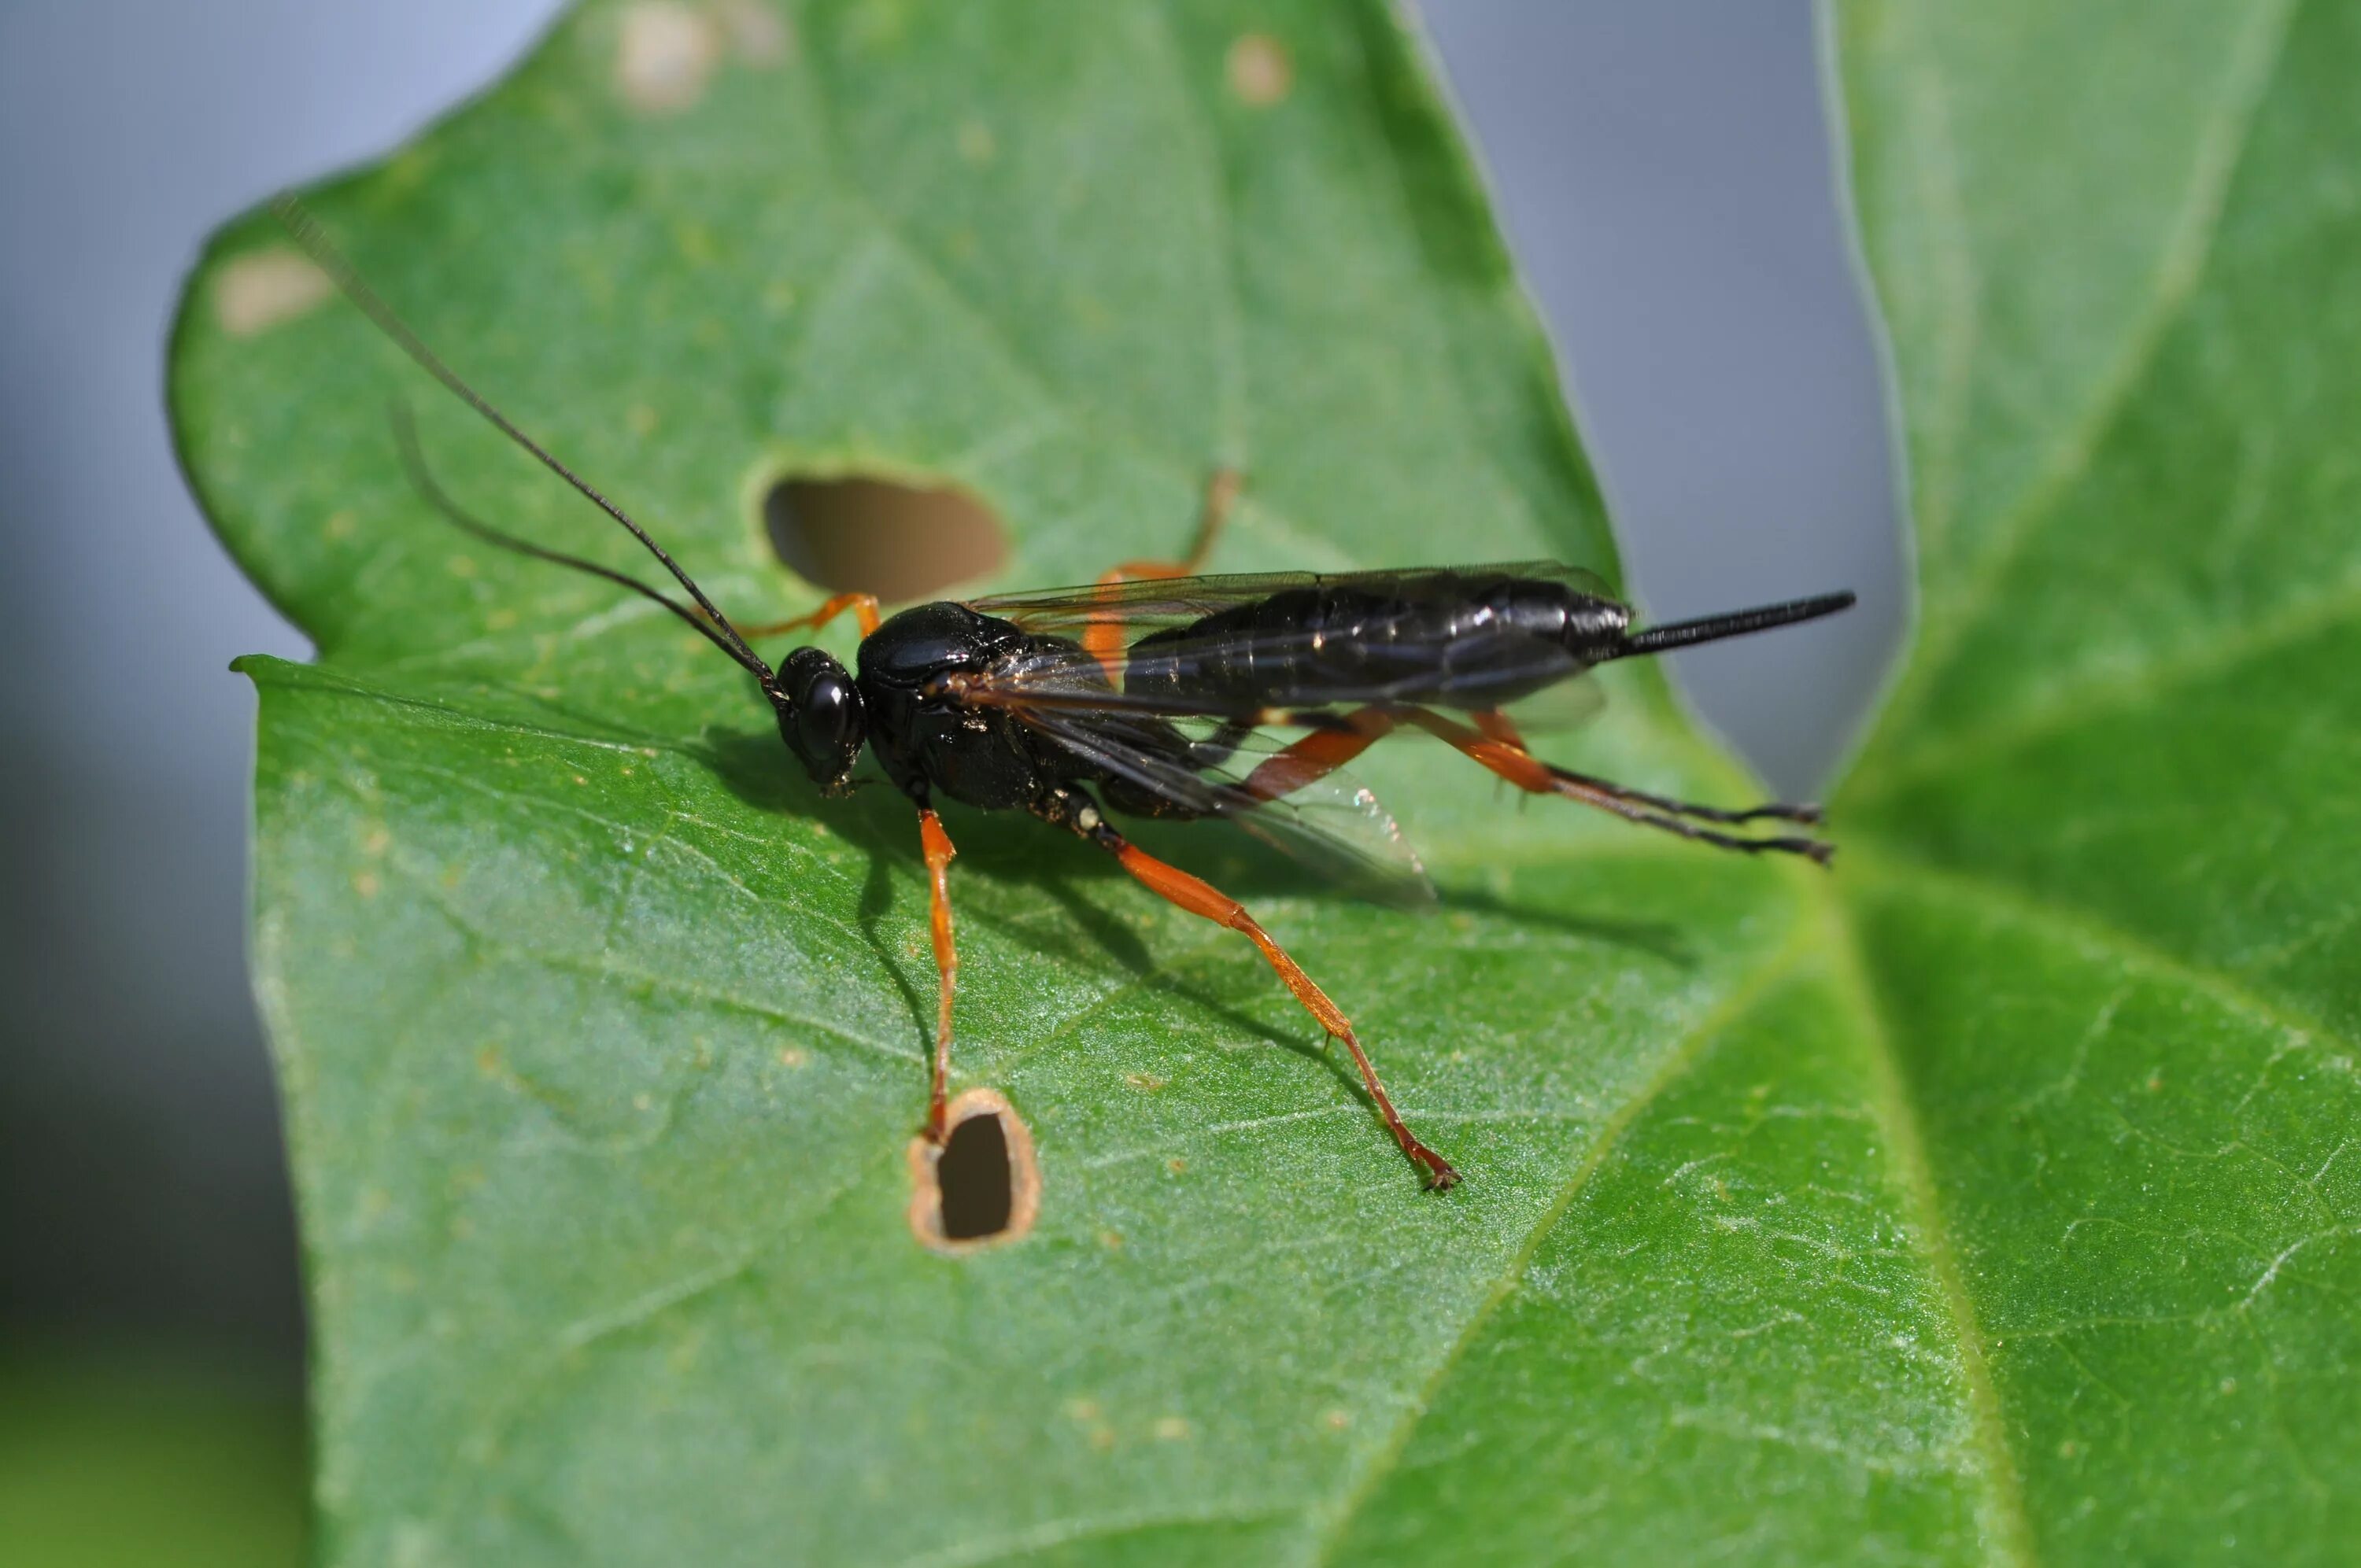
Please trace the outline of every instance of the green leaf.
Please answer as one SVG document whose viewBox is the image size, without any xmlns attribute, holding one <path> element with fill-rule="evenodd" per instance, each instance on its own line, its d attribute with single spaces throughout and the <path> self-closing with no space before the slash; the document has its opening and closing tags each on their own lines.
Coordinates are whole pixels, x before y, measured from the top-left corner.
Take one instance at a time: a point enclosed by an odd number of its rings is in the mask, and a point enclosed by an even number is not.
<svg viewBox="0 0 2361 1568">
<path fill-rule="evenodd" d="M 1982 1421 L 2007 1547 L 2043 1560 L 2341 1560 L 2361 1535 L 2361 1151 L 2356 1151 L 2361 848 L 2355 657 L 2361 650 L 2361 409 L 2351 367 L 2361 356 L 2360 212 L 2348 170 L 2361 131 L 2361 16 L 2351 6 L 2193 3 L 2118 8 L 1850 5 L 1843 68 L 1866 244 L 1895 340 L 1923 566 L 1921 645 L 1838 805 L 1850 854 L 1840 883 L 1921 1142 L 1985 1382 Z"/>
<path fill-rule="evenodd" d="M 480 550 L 420 505 L 385 431 L 386 397 L 416 400 L 437 472 L 471 506 L 539 539 L 636 566 L 627 541 L 429 387 L 348 310 L 326 307 L 259 217 L 225 230 L 193 282 L 174 348 L 173 407 L 189 470 L 230 548 L 320 644 L 319 664 L 252 663 L 261 693 L 256 953 L 288 1106 L 316 1331 L 317 1497 L 333 1561 L 1637 1560 L 2320 1555 L 2353 1523 L 2353 1332 L 2335 1310 L 2352 1219 L 2350 990 L 2333 662 L 2352 571 L 2334 525 L 2356 469 L 2341 455 L 2338 79 L 2352 39 L 2282 40 L 2279 16 L 2076 18 L 1926 7 L 1848 10 L 1841 27 L 1867 240 L 1895 331 L 1925 546 L 1928 644 L 1841 799 L 1839 876 L 1715 856 L 1564 809 L 1514 813 L 1440 749 L 1374 753 L 1367 770 L 1437 868 L 1447 912 L 1425 923 L 1323 895 L 1211 828 L 1154 840 L 1248 900 L 1353 1014 L 1408 1112 L 1469 1180 L 1426 1195 L 1314 1031 L 1239 940 L 1158 905 L 1085 849 L 1024 822 L 951 814 L 961 947 L 959 1080 L 1005 1091 L 1038 1142 L 1043 1207 L 1026 1240 L 959 1258 L 922 1250 L 904 1223 L 934 979 L 908 807 L 811 793 L 741 675 L 682 629 L 597 583 Z M 995 7 L 719 3 L 588 7 L 493 93 L 315 205 L 378 286 L 497 400 L 651 523 L 725 605 L 755 619 L 812 603 L 763 543 L 758 498 L 782 471 L 922 475 L 985 499 L 1014 535 L 1009 584 L 1060 582 L 1182 543 L 1204 473 L 1226 461 L 1252 476 L 1219 569 L 1561 554 L 1612 570 L 1598 497 L 1468 168 L 1410 45 L 1376 3 Z M 1614 669 L 1611 710 L 1566 760 L 1652 788 L 1742 795 L 1646 669 Z M 668 38 L 670 75 L 625 58 Z"/>
</svg>

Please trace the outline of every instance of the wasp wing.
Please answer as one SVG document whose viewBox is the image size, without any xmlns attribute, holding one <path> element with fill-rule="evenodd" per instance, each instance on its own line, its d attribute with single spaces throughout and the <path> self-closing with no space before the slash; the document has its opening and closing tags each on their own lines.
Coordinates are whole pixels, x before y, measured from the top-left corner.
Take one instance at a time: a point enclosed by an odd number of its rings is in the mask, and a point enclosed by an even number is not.
<svg viewBox="0 0 2361 1568">
<path fill-rule="evenodd" d="M 1584 665 L 1557 643 L 1510 629 L 1434 635 L 1422 610 L 1434 603 L 1473 599 L 1501 579 L 1556 580 L 1585 595 L 1606 598 L 1605 585 L 1581 569 L 1544 561 L 1496 566 L 1325 575 L 1292 573 L 1140 580 L 981 598 L 970 607 L 1010 620 L 1032 635 L 1027 647 L 983 670 L 957 676 L 959 700 L 1005 709 L 1089 768 L 1189 815 L 1224 817 L 1382 902 L 1428 902 L 1433 893 L 1393 818 L 1361 784 L 1337 770 L 1272 797 L 1230 764 L 1278 748 L 1262 731 L 1276 728 L 1353 730 L 1360 709 L 1387 713 L 1431 704 L 1476 712 L 1515 704 L 1521 721 L 1541 725 L 1596 709 L 1589 694 L 1554 695 L 1555 688 L 1580 685 Z M 1215 613 L 1298 589 L 1356 590 L 1404 607 L 1406 625 L 1374 615 L 1348 661 L 1321 658 L 1334 632 L 1303 630 L 1293 616 L 1233 617 L 1210 630 L 1192 630 Z M 1092 631 L 1118 622 L 1126 652 L 1115 656 Z M 1239 672 L 1265 672 L 1262 684 L 1239 681 Z M 1159 631 L 1151 655 L 1141 640 Z"/>
<path fill-rule="evenodd" d="M 1415 603 L 1467 592 L 1471 584 L 1510 577 L 1560 583 L 1586 596 L 1612 600 L 1616 597 L 1599 577 L 1585 569 L 1555 561 L 1532 561 L 1484 565 L 1403 568 L 1327 574 L 1302 572 L 1249 573 L 1130 580 L 994 595 L 965 602 L 974 610 L 1009 620 L 1031 632 L 1071 636 L 1093 624 L 1120 624 L 1126 644 L 1152 632 L 1186 625 L 1219 611 L 1263 600 L 1279 593 L 1305 589 L 1353 589 Z"/>
<path fill-rule="evenodd" d="M 1436 897 L 1422 864 L 1395 819 L 1370 789 L 1341 768 L 1281 795 L 1268 798 L 1252 790 L 1238 762 L 1276 753 L 1280 745 L 1266 735 L 1222 732 L 1218 740 L 1183 735 L 1166 721 L 1129 713 L 1020 706 L 1012 709 L 1020 721 L 1069 754 L 1189 816 L 1227 820 L 1355 894 L 1369 901 L 1416 911 L 1433 907 Z M 1206 749 L 1228 754 L 1220 762 L 1205 759 Z"/>
<path fill-rule="evenodd" d="M 1522 734 L 1562 734 L 1588 724 L 1603 711 L 1609 699 L 1597 675 L 1587 672 L 1501 705 L 1505 715 Z"/>
<path fill-rule="evenodd" d="M 1552 728 L 1586 718 L 1598 707 L 1595 694 L 1552 695 L 1550 687 L 1582 685 L 1587 666 L 1559 645 L 1512 629 L 1466 630 L 1444 639 L 1377 618 L 1365 623 L 1350 661 L 1337 664 L 1334 633 L 1287 625 L 1232 624 L 1200 632 L 1182 627 L 1165 629 L 1150 646 L 1144 625 L 1126 626 L 1127 648 L 1104 655 L 1051 631 L 1036 631 L 1031 646 L 962 682 L 973 700 L 1011 705 L 1023 700 L 1045 707 L 1107 707 L 1148 716 L 1253 720 L 1250 727 L 1324 726 L 1356 707 L 1395 708 L 1430 704 L 1475 712 L 1515 704 L 1535 714 L 1534 728 Z M 1259 684 L 1240 682 L 1240 672 L 1259 673 Z"/>
<path fill-rule="evenodd" d="M 1276 797 L 1250 788 L 1246 760 L 1274 754 L 1283 744 L 1261 730 L 1277 719 L 1315 729 L 1345 727 L 1342 714 L 1327 709 L 1284 715 L 1231 709 L 1193 700 L 1136 696 L 1114 689 L 1098 660 L 1076 645 L 1047 639 L 985 673 L 964 677 L 956 689 L 959 701 L 1004 710 L 1059 751 L 1184 816 L 1228 819 L 1363 897 L 1403 907 L 1431 906 L 1434 895 L 1419 859 L 1391 815 L 1370 790 L 1341 768 Z"/>
</svg>

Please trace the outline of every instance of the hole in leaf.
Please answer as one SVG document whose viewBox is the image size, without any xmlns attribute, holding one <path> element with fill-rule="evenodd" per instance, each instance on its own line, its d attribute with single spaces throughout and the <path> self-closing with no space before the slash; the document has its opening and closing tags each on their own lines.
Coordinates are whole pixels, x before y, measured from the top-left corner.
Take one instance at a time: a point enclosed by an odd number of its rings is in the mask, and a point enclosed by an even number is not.
<svg viewBox="0 0 2361 1568">
<path fill-rule="evenodd" d="M 879 477 L 860 475 L 825 478 L 789 476 L 771 485 L 763 496 L 763 527 L 778 558 L 799 576 L 829 590 L 867 592 L 890 604 L 936 598 L 951 586 L 985 577 L 1007 556 L 1007 537 L 995 515 L 973 497 L 952 488 L 925 488 Z"/>
<path fill-rule="evenodd" d="M 908 1218 L 915 1236 L 932 1250 L 957 1255 L 1019 1239 L 1030 1231 L 1038 1209 L 1039 1181 L 1029 1130 L 1003 1096 L 990 1089 L 963 1092 L 949 1108 L 950 1135 L 939 1147 L 923 1136 L 912 1140 L 908 1152 L 915 1188 Z"/>
<path fill-rule="evenodd" d="M 1007 1228 L 1013 1199 L 1006 1138 L 997 1115 L 975 1115 L 955 1124 L 937 1165 L 943 1234 L 950 1241 L 972 1240 L 999 1234 Z"/>
</svg>

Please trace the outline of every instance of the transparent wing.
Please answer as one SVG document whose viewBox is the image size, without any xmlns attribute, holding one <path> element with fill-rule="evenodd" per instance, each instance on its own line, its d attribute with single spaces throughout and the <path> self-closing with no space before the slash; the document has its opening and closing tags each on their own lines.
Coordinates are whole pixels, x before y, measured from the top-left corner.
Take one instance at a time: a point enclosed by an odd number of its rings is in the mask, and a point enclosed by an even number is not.
<svg viewBox="0 0 2361 1568">
<path fill-rule="evenodd" d="M 1438 705 L 1472 711 L 1519 704 L 1532 706 L 1537 729 L 1580 719 L 1597 707 L 1596 697 L 1573 694 L 1544 702 L 1552 686 L 1580 683 L 1586 667 L 1560 646 L 1517 632 L 1462 634 L 1445 642 L 1375 635 L 1356 652 L 1350 679 L 1326 673 L 1317 657 L 1323 633 L 1248 627 L 1160 640 L 1154 645 L 1153 666 L 1167 676 L 1132 691 L 1115 687 L 1100 660 L 1078 643 L 1043 632 L 1030 647 L 961 681 L 966 699 L 992 705 L 1094 709 L 1159 717 L 1247 719 L 1255 728 L 1333 724 L 1352 708 Z M 1241 685 L 1237 672 L 1262 672 L 1260 681 Z M 1128 667 L 1136 677 L 1141 654 Z"/>
<path fill-rule="evenodd" d="M 1392 816 L 1366 785 L 1341 768 L 1277 798 L 1263 798 L 1249 787 L 1253 763 L 1279 751 L 1281 743 L 1268 736 L 1221 728 L 1219 748 L 1231 753 L 1219 762 L 1207 761 L 1205 735 L 1186 733 L 1163 717 L 1098 708 L 1010 706 L 1020 721 L 1070 753 L 1151 796 L 1194 815 L 1228 820 L 1359 897 L 1405 909 L 1431 908 L 1436 898 L 1422 864 Z"/>
<path fill-rule="evenodd" d="M 1594 674 L 1586 673 L 1548 685 L 1538 691 L 1502 705 L 1502 710 L 1521 734 L 1563 734 L 1590 723 L 1606 708 L 1608 699 L 1602 685 Z"/>
<path fill-rule="evenodd" d="M 1509 576 L 1560 583 L 1588 596 L 1611 599 L 1616 597 L 1598 576 L 1582 568 L 1554 561 L 1530 561 L 1485 565 L 1405 568 L 1337 574 L 1298 572 L 1232 574 L 1168 578 L 1149 578 L 996 595 L 965 602 L 973 609 L 1012 621 L 1029 631 L 1070 635 L 1093 623 L 1119 622 L 1126 643 L 1151 632 L 1188 624 L 1221 610 L 1297 589 L 1350 587 L 1416 602 L 1466 592 L 1469 583 Z"/>
</svg>

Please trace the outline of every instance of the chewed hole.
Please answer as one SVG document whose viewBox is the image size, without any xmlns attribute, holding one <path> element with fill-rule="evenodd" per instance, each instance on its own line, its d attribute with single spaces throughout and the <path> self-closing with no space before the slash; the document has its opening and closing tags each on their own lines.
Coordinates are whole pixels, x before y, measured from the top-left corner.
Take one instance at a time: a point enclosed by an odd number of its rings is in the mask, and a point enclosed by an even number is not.
<svg viewBox="0 0 2361 1568">
<path fill-rule="evenodd" d="M 1019 1239 L 1030 1230 L 1038 1210 L 1039 1182 L 1029 1130 L 1003 1096 L 981 1088 L 962 1094 L 949 1107 L 949 1135 L 939 1146 L 923 1136 L 912 1141 L 908 1152 L 915 1185 L 908 1220 L 916 1238 L 933 1250 L 956 1255 Z"/>
<path fill-rule="evenodd" d="M 997 517 L 972 496 L 951 488 L 926 488 L 879 477 L 859 475 L 827 478 L 789 477 L 770 484 L 762 499 L 763 528 L 780 561 L 801 576 L 835 592 L 869 592 L 889 604 L 936 598 L 953 585 L 983 579 L 1007 557 L 1007 537 Z"/>
<path fill-rule="evenodd" d="M 1008 1228 L 1013 1199 L 1007 1145 L 1000 1119 L 995 1115 L 974 1115 L 954 1125 L 937 1165 L 943 1235 L 950 1241 L 973 1240 L 1000 1234 Z"/>
</svg>

